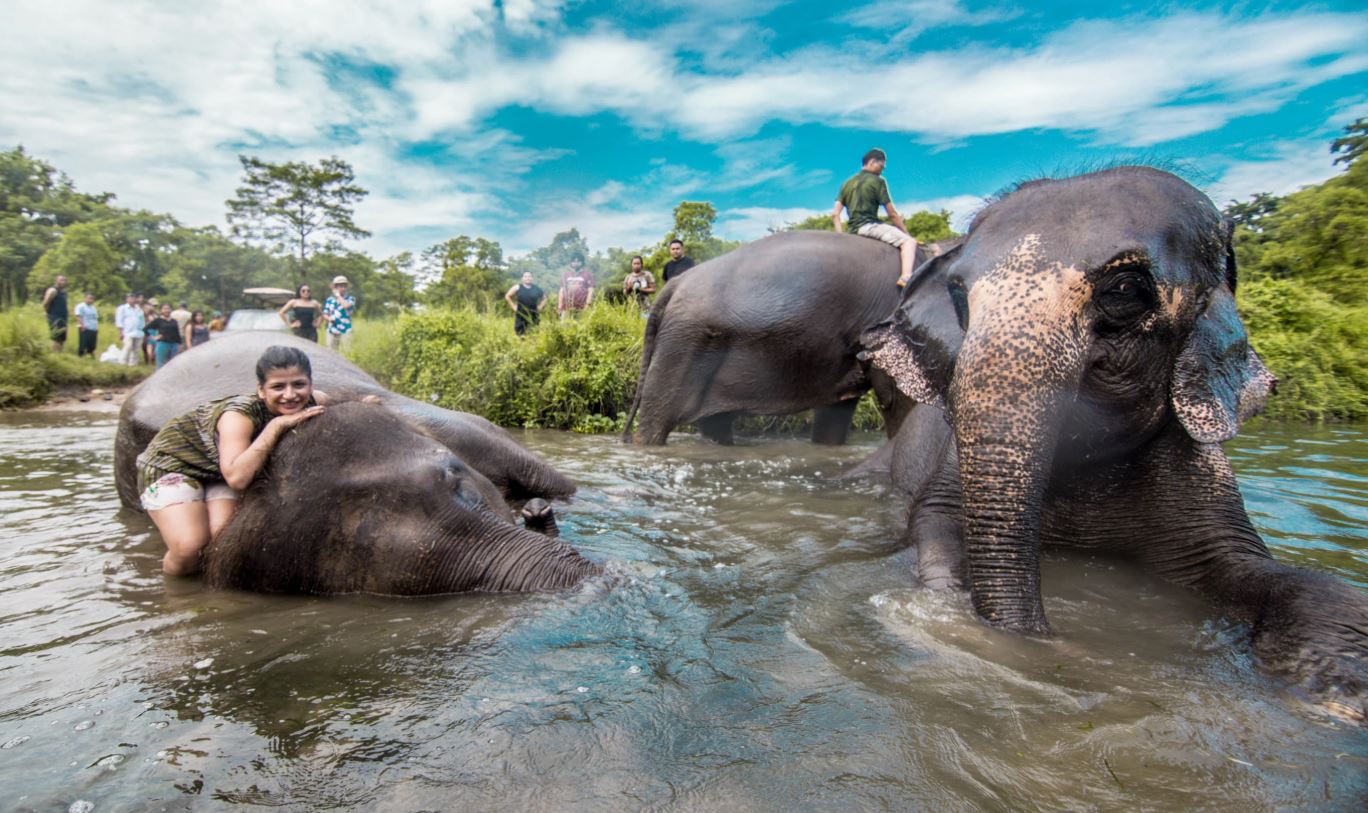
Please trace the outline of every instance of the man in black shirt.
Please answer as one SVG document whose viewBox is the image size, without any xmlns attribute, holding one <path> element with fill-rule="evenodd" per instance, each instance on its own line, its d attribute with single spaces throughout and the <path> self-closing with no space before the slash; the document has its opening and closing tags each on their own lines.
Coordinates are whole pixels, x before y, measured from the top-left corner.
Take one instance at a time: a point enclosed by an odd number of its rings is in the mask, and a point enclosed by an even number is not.
<svg viewBox="0 0 1368 813">
<path fill-rule="evenodd" d="M 668 248 L 672 259 L 664 265 L 662 277 L 666 283 L 695 266 L 694 260 L 684 255 L 684 245 L 681 240 L 675 239 L 670 241 Z"/>
</svg>

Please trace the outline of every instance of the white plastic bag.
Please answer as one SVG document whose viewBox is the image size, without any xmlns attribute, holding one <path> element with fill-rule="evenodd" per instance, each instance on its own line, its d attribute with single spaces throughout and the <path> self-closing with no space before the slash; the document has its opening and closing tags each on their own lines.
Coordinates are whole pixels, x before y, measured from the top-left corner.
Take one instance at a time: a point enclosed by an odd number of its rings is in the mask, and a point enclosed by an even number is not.
<svg viewBox="0 0 1368 813">
<path fill-rule="evenodd" d="M 122 360 L 122 349 L 116 344 L 111 344 L 106 351 L 101 354 L 99 358 L 100 362 L 120 363 Z"/>
</svg>

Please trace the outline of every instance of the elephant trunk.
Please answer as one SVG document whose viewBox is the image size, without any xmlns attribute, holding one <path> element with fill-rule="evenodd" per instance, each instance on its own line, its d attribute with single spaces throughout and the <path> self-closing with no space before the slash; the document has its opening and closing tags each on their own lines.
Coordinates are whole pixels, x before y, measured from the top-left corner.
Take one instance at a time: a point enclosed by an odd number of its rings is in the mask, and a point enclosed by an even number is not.
<svg viewBox="0 0 1368 813">
<path fill-rule="evenodd" d="M 1082 373 L 1086 335 L 1078 307 L 1088 292 L 1080 277 L 1070 269 L 1024 263 L 984 277 L 970 293 L 968 325 L 948 394 L 949 416 L 955 431 L 963 495 L 967 574 L 975 611 L 992 625 L 1026 633 L 1049 633 L 1040 594 L 1040 533 L 1042 508 L 1062 418 L 1075 398 Z"/>
<path fill-rule="evenodd" d="M 435 550 L 435 567 L 428 573 L 434 588 L 421 591 L 439 593 L 473 591 L 490 592 L 517 592 L 558 590 L 573 587 L 588 578 L 602 572 L 602 568 L 584 557 L 573 547 L 557 539 L 516 527 L 491 515 L 476 516 L 471 532 L 457 531 L 452 542 Z"/>
</svg>

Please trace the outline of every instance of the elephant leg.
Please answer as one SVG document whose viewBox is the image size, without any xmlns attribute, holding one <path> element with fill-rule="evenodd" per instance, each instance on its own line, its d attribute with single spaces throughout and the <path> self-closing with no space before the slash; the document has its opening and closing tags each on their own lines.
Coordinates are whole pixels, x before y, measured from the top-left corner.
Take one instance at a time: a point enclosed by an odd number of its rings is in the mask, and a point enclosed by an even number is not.
<svg viewBox="0 0 1368 813">
<path fill-rule="evenodd" d="M 918 578 L 931 589 L 965 589 L 967 573 L 962 511 L 963 499 L 958 477 L 958 466 L 953 454 L 942 457 L 942 465 L 922 490 L 919 500 L 914 504 L 908 526 L 918 550 Z"/>
<path fill-rule="evenodd" d="M 853 418 L 858 405 L 858 398 L 853 398 L 831 405 L 814 409 L 813 416 L 812 442 L 824 445 L 844 445 L 847 439 Z"/>
<path fill-rule="evenodd" d="M 734 445 L 733 424 L 736 413 L 721 413 L 697 419 L 695 423 L 706 438 L 721 445 Z"/>
</svg>

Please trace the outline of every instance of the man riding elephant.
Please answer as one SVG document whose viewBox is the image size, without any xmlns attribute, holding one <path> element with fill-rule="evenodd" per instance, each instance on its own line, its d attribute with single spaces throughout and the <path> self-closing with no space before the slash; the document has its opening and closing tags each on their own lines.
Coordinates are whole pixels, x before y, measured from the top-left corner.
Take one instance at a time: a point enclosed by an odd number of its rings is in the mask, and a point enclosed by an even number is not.
<svg viewBox="0 0 1368 813">
<path fill-rule="evenodd" d="M 917 403 L 893 442 L 890 473 L 911 502 L 906 537 L 917 546 L 919 575 L 929 586 L 968 587 L 975 611 L 993 626 L 1029 634 L 1050 633 L 1041 598 L 1040 549 L 1046 543 L 1129 557 L 1163 578 L 1190 587 L 1252 627 L 1254 652 L 1265 666 L 1296 675 L 1333 710 L 1361 721 L 1368 708 L 1368 595 L 1338 579 L 1274 561 L 1247 516 L 1234 474 L 1220 444 L 1261 407 L 1274 381 L 1250 345 L 1235 306 L 1236 271 L 1228 226 L 1206 196 L 1171 174 L 1144 167 L 1123 167 L 1076 177 L 1027 183 L 978 214 L 962 244 L 924 267 L 893 319 L 865 333 L 866 356 Z"/>
<path fill-rule="evenodd" d="M 813 441 L 831 444 L 844 443 L 860 396 L 873 387 L 891 437 L 909 404 L 880 372 L 869 372 L 857 358 L 860 333 L 887 317 L 899 303 L 900 291 L 888 283 L 899 257 L 889 245 L 878 241 L 811 230 L 772 235 L 702 264 L 666 285 L 653 306 L 644 339 L 639 380 L 623 439 L 645 444 L 663 444 L 671 431 L 681 423 L 695 423 L 709 439 L 730 444 L 733 418 L 743 414 L 786 414 L 814 408 Z M 936 253 L 937 246 L 925 246 L 922 260 Z M 640 411 L 640 425 L 633 436 L 631 425 Z"/>
<path fill-rule="evenodd" d="M 845 231 L 841 216 L 842 210 L 848 211 L 850 232 L 887 243 L 900 250 L 900 272 L 895 285 L 900 288 L 910 281 L 918 248 L 918 241 L 910 235 L 902 218 L 893 204 L 886 180 L 881 176 L 888 160 L 883 150 L 876 148 L 868 151 L 863 157 L 861 171 L 843 183 L 832 211 L 833 228 L 838 233 Z M 887 211 L 889 223 L 879 220 L 878 211 L 881 206 Z"/>
</svg>

